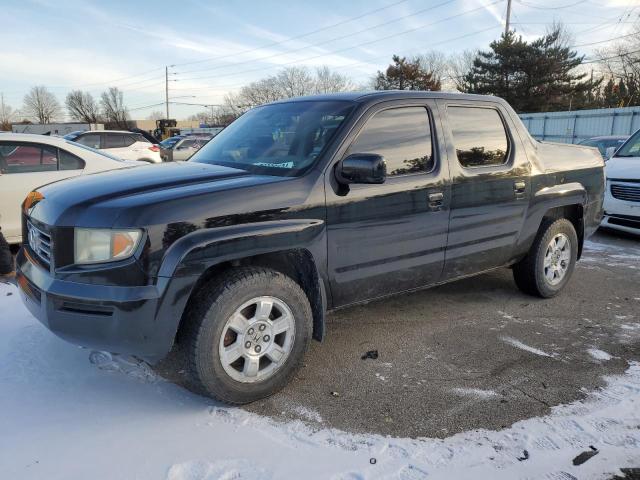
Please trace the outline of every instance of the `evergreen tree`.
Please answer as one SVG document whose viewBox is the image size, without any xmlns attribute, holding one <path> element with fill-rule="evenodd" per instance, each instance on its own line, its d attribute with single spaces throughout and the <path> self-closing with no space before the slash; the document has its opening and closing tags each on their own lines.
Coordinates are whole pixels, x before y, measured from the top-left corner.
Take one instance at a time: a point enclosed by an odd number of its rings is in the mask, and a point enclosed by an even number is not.
<svg viewBox="0 0 640 480">
<path fill-rule="evenodd" d="M 392 57 L 393 63 L 389 65 L 385 72 L 378 71 L 374 81 L 374 88 L 377 90 L 424 90 L 437 91 L 441 89 L 441 82 L 437 72 L 434 72 L 425 67 L 419 56 L 411 60 L 395 55 Z"/>
<path fill-rule="evenodd" d="M 465 82 L 469 87 L 467 93 L 491 94 L 504 98 L 519 112 L 531 112 L 561 110 L 567 110 L 574 100 L 583 102 L 594 88 L 595 83 L 585 79 L 586 73 L 577 73 L 576 69 L 582 62 L 584 57 L 571 50 L 562 39 L 562 27 L 556 27 L 553 31 L 532 42 L 527 42 L 513 32 L 509 32 L 490 44 L 490 51 L 482 51 L 477 54 L 472 67 L 465 77 Z"/>
</svg>

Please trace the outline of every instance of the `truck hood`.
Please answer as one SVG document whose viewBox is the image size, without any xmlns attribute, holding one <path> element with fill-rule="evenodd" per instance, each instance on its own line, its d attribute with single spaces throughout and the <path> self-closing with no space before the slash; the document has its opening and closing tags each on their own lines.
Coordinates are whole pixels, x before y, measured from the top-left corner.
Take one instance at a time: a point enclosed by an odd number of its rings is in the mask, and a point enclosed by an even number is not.
<svg viewBox="0 0 640 480">
<path fill-rule="evenodd" d="M 186 204 L 191 197 L 198 197 L 234 188 L 255 186 L 285 180 L 285 178 L 252 174 L 246 171 L 220 166 L 188 162 L 180 162 L 121 169 L 87 175 L 52 183 L 38 189 L 45 199 L 35 205 L 30 213 L 32 217 L 49 225 L 68 226 L 80 225 L 85 226 L 111 226 L 117 217 L 124 211 L 133 211 L 179 199 L 183 199 Z"/>
<path fill-rule="evenodd" d="M 607 179 L 611 179 L 640 180 L 640 157 L 614 157 L 605 163 L 605 171 Z"/>
</svg>

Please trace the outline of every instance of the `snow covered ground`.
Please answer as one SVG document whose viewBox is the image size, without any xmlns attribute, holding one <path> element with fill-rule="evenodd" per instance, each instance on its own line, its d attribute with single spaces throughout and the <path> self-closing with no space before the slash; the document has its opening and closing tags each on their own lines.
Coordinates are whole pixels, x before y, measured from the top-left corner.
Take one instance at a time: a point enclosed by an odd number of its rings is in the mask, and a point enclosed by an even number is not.
<svg viewBox="0 0 640 480">
<path fill-rule="evenodd" d="M 381 478 L 398 479 L 605 479 L 618 472 L 617 467 L 640 467 L 640 363 L 630 363 L 625 374 L 606 378 L 607 387 L 588 393 L 585 400 L 554 408 L 549 416 L 524 420 L 500 431 L 480 430 L 462 433 L 445 439 L 413 439 L 354 434 L 322 427 L 319 413 L 301 406 L 294 407 L 308 422 L 281 423 L 238 408 L 228 408 L 165 381 L 144 364 L 128 358 L 80 349 L 53 336 L 24 310 L 15 287 L 0 283 L 0 479 L 154 479 L 185 480 L 298 478 L 348 480 Z M 576 467 L 571 460 L 592 446 L 598 449 L 598 454 Z M 458 389 L 460 397 L 491 397 L 491 391 Z M 605 362 L 612 360 L 606 351 L 594 349 L 590 353 L 594 361 Z M 529 352 L 533 348 L 512 341 L 513 345 Z M 596 253 L 598 247 L 589 245 L 587 255 Z M 536 349 L 535 355 L 551 355 Z"/>
<path fill-rule="evenodd" d="M 237 408 L 228 408 L 193 394 L 158 377 L 146 366 L 130 359 L 84 350 L 59 340 L 37 323 L 23 307 L 14 286 L 0 284 L 0 469 L 3 479 L 154 479 L 187 480 L 282 478 L 354 479 L 375 478 L 417 479 L 422 478 L 480 478 L 503 479 L 527 478 L 572 479 L 603 478 L 617 467 L 637 466 L 640 461 L 640 364 L 631 364 L 625 375 L 606 379 L 609 387 L 589 394 L 586 401 L 554 408 L 550 416 L 522 421 L 503 431 L 474 431 L 443 439 L 408 439 L 358 435 L 313 427 L 314 412 L 308 412 L 310 426 L 300 422 L 278 423 Z M 600 452 L 581 466 L 573 466 L 571 460 L 592 445 Z M 606 362 L 606 358 L 601 352 L 596 356 Z"/>
</svg>

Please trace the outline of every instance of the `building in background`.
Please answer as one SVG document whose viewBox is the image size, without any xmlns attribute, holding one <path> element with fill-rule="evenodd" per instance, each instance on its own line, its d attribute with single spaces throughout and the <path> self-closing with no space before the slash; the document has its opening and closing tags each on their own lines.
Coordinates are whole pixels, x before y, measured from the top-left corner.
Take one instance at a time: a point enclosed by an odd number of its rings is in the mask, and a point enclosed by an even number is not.
<svg viewBox="0 0 640 480">
<path fill-rule="evenodd" d="M 640 128 L 640 107 L 632 107 L 553 112 L 530 113 L 519 115 L 524 124 L 532 136 L 538 140 L 566 143 L 576 143 L 592 137 L 616 135 L 631 135 Z"/>
</svg>

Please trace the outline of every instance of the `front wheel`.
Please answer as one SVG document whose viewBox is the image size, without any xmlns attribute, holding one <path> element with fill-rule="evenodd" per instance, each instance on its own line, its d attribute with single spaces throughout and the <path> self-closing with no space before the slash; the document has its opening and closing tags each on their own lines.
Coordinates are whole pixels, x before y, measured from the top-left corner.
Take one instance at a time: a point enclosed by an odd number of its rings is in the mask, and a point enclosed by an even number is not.
<svg viewBox="0 0 640 480">
<path fill-rule="evenodd" d="M 567 219 L 544 221 L 527 256 L 513 267 L 513 272 L 515 281 L 518 287 L 525 293 L 547 298 L 557 295 L 564 287 L 569 280 L 573 272 L 577 258 L 578 246 L 578 238 L 573 224 Z"/>
<path fill-rule="evenodd" d="M 299 367 L 310 342 L 312 331 L 312 313 L 307 297 L 299 285 L 290 278 L 276 271 L 263 268 L 247 267 L 237 269 L 204 285 L 195 298 L 186 318 L 189 355 L 192 375 L 201 388 L 212 397 L 230 404 L 245 404 L 273 394 L 285 386 Z"/>
</svg>

